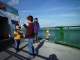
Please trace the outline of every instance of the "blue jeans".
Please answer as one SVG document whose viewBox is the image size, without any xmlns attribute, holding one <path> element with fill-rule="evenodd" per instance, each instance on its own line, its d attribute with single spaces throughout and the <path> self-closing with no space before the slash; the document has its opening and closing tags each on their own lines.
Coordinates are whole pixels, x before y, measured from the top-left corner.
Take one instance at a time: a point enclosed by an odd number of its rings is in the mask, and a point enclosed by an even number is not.
<svg viewBox="0 0 80 60">
<path fill-rule="evenodd" d="M 39 50 L 43 45 L 45 41 L 46 40 L 42 40 L 38 46 L 37 48 L 34 48 L 33 44 L 34 42 L 34 38 L 30 38 L 28 41 L 28 45 L 29 53 L 33 55 L 38 55 Z"/>
<path fill-rule="evenodd" d="M 17 51 L 19 50 L 20 40 L 16 40 L 15 43 L 16 47 L 15 47 Z"/>
<path fill-rule="evenodd" d="M 35 50 L 33 45 L 34 41 L 34 39 L 33 38 L 29 38 L 28 42 L 28 46 L 29 52 L 30 54 L 34 55 L 34 50 Z"/>
</svg>

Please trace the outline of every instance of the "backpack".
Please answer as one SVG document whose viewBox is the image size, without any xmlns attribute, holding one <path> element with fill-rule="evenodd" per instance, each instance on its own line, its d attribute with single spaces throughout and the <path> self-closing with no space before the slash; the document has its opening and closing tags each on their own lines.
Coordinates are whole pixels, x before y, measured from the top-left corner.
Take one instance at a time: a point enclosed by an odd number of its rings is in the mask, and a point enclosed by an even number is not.
<svg viewBox="0 0 80 60">
<path fill-rule="evenodd" d="M 51 54 L 47 60 L 58 60 L 57 56 L 54 54 L 52 54 L 52 56 Z"/>
</svg>

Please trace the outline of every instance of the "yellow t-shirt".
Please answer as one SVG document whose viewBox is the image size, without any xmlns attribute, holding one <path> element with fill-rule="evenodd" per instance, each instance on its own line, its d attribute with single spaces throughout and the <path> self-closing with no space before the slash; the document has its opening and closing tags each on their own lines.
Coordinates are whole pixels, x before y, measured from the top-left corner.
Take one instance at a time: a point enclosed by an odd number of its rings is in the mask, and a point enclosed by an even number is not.
<svg viewBox="0 0 80 60">
<path fill-rule="evenodd" d="M 17 32 L 15 30 L 14 35 L 14 39 L 17 40 L 21 40 L 21 35 Z"/>
</svg>

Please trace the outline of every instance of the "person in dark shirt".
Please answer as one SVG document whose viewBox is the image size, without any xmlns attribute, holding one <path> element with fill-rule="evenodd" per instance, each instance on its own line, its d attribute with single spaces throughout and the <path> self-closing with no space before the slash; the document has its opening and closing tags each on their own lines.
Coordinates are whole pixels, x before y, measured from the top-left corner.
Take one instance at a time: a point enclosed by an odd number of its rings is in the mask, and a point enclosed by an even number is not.
<svg viewBox="0 0 80 60">
<path fill-rule="evenodd" d="M 36 42 L 39 42 L 38 38 L 38 34 L 40 29 L 40 24 L 39 26 L 38 18 L 35 18 L 34 21 L 34 27 L 35 39 Z"/>
<path fill-rule="evenodd" d="M 34 39 L 34 27 L 33 20 L 33 16 L 29 16 L 27 17 L 28 23 L 28 25 L 25 24 L 23 25 L 26 29 L 26 33 L 25 38 L 28 38 L 28 45 L 29 53 L 34 56 L 35 55 L 34 52 L 34 45 L 33 47 Z"/>
</svg>

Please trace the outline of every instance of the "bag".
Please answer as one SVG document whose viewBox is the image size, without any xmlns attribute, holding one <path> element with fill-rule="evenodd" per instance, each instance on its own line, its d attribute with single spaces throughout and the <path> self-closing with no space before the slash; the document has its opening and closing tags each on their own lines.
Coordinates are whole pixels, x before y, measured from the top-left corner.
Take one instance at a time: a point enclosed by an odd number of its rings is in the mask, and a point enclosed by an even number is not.
<svg viewBox="0 0 80 60">
<path fill-rule="evenodd" d="M 58 60 L 57 56 L 54 54 L 53 54 L 49 56 L 48 60 Z"/>
</svg>

